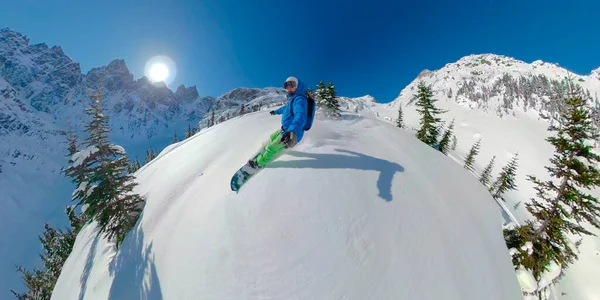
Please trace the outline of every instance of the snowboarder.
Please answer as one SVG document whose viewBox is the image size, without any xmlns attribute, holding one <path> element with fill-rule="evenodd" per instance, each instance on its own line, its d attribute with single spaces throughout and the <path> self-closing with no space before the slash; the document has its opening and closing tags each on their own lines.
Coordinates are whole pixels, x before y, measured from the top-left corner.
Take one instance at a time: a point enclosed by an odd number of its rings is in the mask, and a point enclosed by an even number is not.
<svg viewBox="0 0 600 300">
<path fill-rule="evenodd" d="M 261 153 L 260 153 L 253 159 L 249 160 L 248 164 L 255 169 L 259 169 L 263 167 L 286 149 L 293 147 L 302 140 L 305 131 L 309 130 L 312 124 L 314 117 L 315 103 L 312 99 L 308 100 L 306 95 L 307 89 L 306 85 L 293 76 L 287 78 L 283 85 L 287 92 L 287 103 L 278 109 L 270 112 L 271 115 L 282 115 L 281 120 L 281 128 L 271 134 L 268 142 Z"/>
</svg>

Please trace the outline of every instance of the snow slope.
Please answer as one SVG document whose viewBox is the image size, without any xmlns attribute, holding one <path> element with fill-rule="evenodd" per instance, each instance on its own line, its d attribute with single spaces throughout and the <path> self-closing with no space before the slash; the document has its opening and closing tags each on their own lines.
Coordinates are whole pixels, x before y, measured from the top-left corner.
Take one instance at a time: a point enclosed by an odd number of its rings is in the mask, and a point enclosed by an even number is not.
<svg viewBox="0 0 600 300">
<path fill-rule="evenodd" d="M 88 136 L 82 132 L 89 119 L 84 111 L 91 101 L 89 96 L 96 93 L 98 82 L 102 81 L 105 99 L 104 103 L 111 127 L 110 140 L 124 147 L 131 160 L 139 159 L 143 163 L 146 151 L 150 149 L 159 150 L 173 142 L 174 133 L 181 140 L 189 126 L 196 127 L 200 121 L 207 117 L 207 112 L 214 110 L 218 116 L 227 110 L 239 111 L 239 105 L 248 103 L 262 105 L 280 102 L 284 99 L 281 89 L 253 89 L 241 88 L 216 98 L 200 96 L 195 86 L 186 87 L 182 85 L 173 91 L 163 85 L 150 83 L 146 76 L 135 80 L 124 61 L 117 58 L 105 66 L 94 68 L 85 74 L 81 73 L 80 65 L 71 59 L 59 46 L 48 46 L 44 44 L 31 44 L 28 37 L 18 32 L 6 28 L 0 30 L 0 205 L 0 241 L 11 241 L 11 247 L 0 247 L 0 299 L 12 297 L 10 289 L 25 290 L 21 279 L 13 266 L 21 265 L 28 269 L 42 265 L 38 255 L 42 250 L 37 237 L 43 232 L 44 221 L 60 228 L 69 224 L 64 213 L 65 206 L 70 205 L 71 196 L 74 186 L 60 171 L 67 163 L 67 140 L 64 134 L 69 120 L 79 137 L 80 142 Z"/>
<path fill-rule="evenodd" d="M 499 108 L 503 107 L 504 98 L 496 96 L 486 100 L 474 101 L 456 94 L 461 83 L 473 80 L 477 84 L 473 87 L 477 91 L 482 91 L 487 84 L 491 91 L 491 83 L 506 74 L 516 79 L 522 76 L 543 75 L 549 78 L 558 80 L 567 76 L 568 72 L 554 64 L 537 61 L 530 64 L 510 58 L 494 55 L 472 55 L 433 71 L 425 71 L 414 81 L 402 90 L 398 97 L 389 104 L 377 104 L 371 108 L 373 113 L 392 123 L 396 118 L 400 104 L 403 108 L 405 123 L 411 128 L 419 128 L 419 118 L 412 97 L 416 92 L 419 79 L 431 86 L 437 107 L 449 111 L 440 117 L 448 123 L 455 118 L 455 134 L 458 140 L 457 149 L 450 153 L 462 164 L 468 151 L 478 139 L 482 138 L 480 152 L 475 158 L 475 169 L 479 175 L 495 154 L 496 161 L 493 173 L 494 179 L 516 152 L 519 156 L 516 179 L 517 190 L 506 193 L 506 204 L 518 221 L 522 222 L 530 217 L 524 204 L 531 198 L 536 196 L 532 185 L 525 177 L 531 173 L 543 179 L 549 179 L 546 167 L 555 149 L 544 139 L 553 133 L 547 131 L 549 121 L 539 116 L 544 111 L 540 101 L 545 97 L 532 96 L 538 99 L 537 106 L 524 109 L 522 99 L 515 99 L 512 107 L 508 113 L 497 114 Z M 600 276 L 600 237 L 584 237 L 579 260 L 566 271 L 566 275 L 557 286 L 559 293 L 567 293 L 559 299 L 600 300 L 600 286 L 597 281 Z M 600 92 L 600 77 L 595 76 L 597 70 L 590 75 L 584 76 L 571 73 L 575 82 L 590 91 L 591 96 L 596 99 Z M 600 236 L 600 231 L 590 227 L 590 230 Z M 451 88 L 454 92 L 452 97 L 447 97 Z M 595 190 L 595 195 L 600 198 L 600 193 Z M 485 60 L 491 63 L 480 63 Z"/>
<path fill-rule="evenodd" d="M 440 153 L 416 140 L 410 133 L 368 115 L 345 114 L 343 121 L 318 120 L 303 141 L 249 181 L 238 194 L 231 192 L 228 185 L 231 176 L 279 125 L 279 118 L 260 112 L 232 119 L 200 132 L 190 139 L 167 147 L 157 158 L 136 173 L 140 184 L 137 189 L 148 201 L 140 221 L 124 242 L 119 252 L 115 252 L 112 245 L 97 237 L 94 223 L 83 228 L 57 283 L 52 299 L 394 299 L 520 299 L 520 291 L 501 232 L 502 217 L 498 207 L 482 185 L 463 168 Z"/>
</svg>

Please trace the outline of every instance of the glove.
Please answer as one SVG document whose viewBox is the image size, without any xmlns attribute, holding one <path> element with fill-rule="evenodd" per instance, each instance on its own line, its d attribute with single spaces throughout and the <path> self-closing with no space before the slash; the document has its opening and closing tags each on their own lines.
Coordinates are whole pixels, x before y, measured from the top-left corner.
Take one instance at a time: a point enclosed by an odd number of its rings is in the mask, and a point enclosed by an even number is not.
<svg viewBox="0 0 600 300">
<path fill-rule="evenodd" d="M 288 148 L 288 146 L 292 138 L 293 132 L 289 132 L 286 131 L 282 132 L 282 137 L 280 141 L 284 146 L 285 144 L 285 148 Z"/>
<path fill-rule="evenodd" d="M 271 114 L 269 115 L 275 115 L 275 113 L 272 109 L 269 113 Z"/>
</svg>

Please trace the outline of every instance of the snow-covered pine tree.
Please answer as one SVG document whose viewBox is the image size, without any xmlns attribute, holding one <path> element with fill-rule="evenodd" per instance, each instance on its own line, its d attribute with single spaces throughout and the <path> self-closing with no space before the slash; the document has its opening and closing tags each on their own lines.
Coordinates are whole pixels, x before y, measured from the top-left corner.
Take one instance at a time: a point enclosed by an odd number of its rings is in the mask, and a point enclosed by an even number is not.
<svg viewBox="0 0 600 300">
<path fill-rule="evenodd" d="M 245 114 L 245 106 L 243 103 L 240 108 L 239 115 L 242 116 Z"/>
<path fill-rule="evenodd" d="M 133 172 L 138 171 L 135 168 L 135 163 L 129 163 L 127 171 L 129 174 L 135 173 Z"/>
<path fill-rule="evenodd" d="M 310 95 L 313 99 L 315 99 L 316 102 L 316 95 L 314 91 L 313 92 L 312 88 L 308 87 L 307 90 L 306 94 Z"/>
<path fill-rule="evenodd" d="M 317 86 L 317 88 L 315 98 L 316 104 L 319 108 L 323 108 L 327 105 L 325 105 L 325 100 L 328 96 L 326 88 L 324 83 L 322 79 Z"/>
<path fill-rule="evenodd" d="M 76 236 L 84 225 L 87 223 L 85 219 L 84 218 L 83 214 L 77 214 L 75 211 L 76 206 L 68 206 L 65 208 L 65 212 L 68 218 L 70 225 L 70 226 L 72 233 Z"/>
<path fill-rule="evenodd" d="M 146 155 L 145 161 L 144 164 L 146 164 L 154 159 L 156 156 L 155 151 L 154 153 L 153 149 L 148 149 Z"/>
<path fill-rule="evenodd" d="M 490 181 L 491 173 L 493 169 L 495 162 L 496 155 L 494 155 L 488 164 L 484 169 L 479 179 L 479 180 L 483 185 L 487 187 Z"/>
<path fill-rule="evenodd" d="M 452 150 L 456 150 L 457 143 L 457 139 L 456 135 L 453 135 L 453 140 L 451 148 Z"/>
<path fill-rule="evenodd" d="M 76 234 L 72 230 L 68 229 L 66 231 L 54 229 L 47 222 L 45 225 L 45 230 L 43 236 L 40 240 L 45 253 L 41 256 L 45 266 L 45 270 L 47 273 L 50 286 L 53 290 L 55 284 L 59 277 L 63 266 L 69 255 L 70 254 L 76 238 Z"/>
<path fill-rule="evenodd" d="M 325 97 L 323 103 L 324 104 L 323 108 L 326 116 L 332 118 L 337 119 L 341 118 L 341 111 L 339 102 L 336 94 L 335 87 L 331 82 L 328 82 L 326 89 Z"/>
<path fill-rule="evenodd" d="M 479 153 L 479 150 L 481 142 L 481 137 L 472 147 L 469 151 L 465 160 L 464 167 L 465 168 L 474 171 L 474 160 L 475 156 Z"/>
<path fill-rule="evenodd" d="M 43 252 L 40 256 L 43 263 L 43 269 L 39 269 L 35 268 L 30 271 L 25 269 L 21 266 L 16 266 L 17 272 L 21 273 L 27 288 L 27 292 L 19 293 L 12 290 L 11 291 L 17 299 L 50 299 L 52 292 L 60 274 L 63 266 L 71 251 L 77 234 L 69 230 L 63 231 L 52 227 L 45 222 L 43 235 L 38 238 L 43 248 Z"/>
<path fill-rule="evenodd" d="M 209 126 L 207 127 L 211 127 L 215 125 L 215 113 L 214 108 L 211 113 L 211 117 L 209 122 Z"/>
<path fill-rule="evenodd" d="M 450 138 L 453 134 L 454 123 L 455 121 L 453 118 L 452 120 L 448 127 L 444 133 L 441 140 L 440 141 L 438 146 L 440 151 L 445 154 L 447 154 L 449 150 L 450 146 Z"/>
<path fill-rule="evenodd" d="M 555 147 L 555 154 L 550 160 L 552 165 L 546 168 L 554 180 L 542 181 L 535 176 L 528 174 L 528 180 L 535 184 L 537 198 L 526 204 L 527 210 L 535 217 L 535 221 L 530 221 L 516 232 L 509 232 L 513 239 L 509 240 L 516 248 L 517 253 L 513 257 L 514 266 L 522 265 L 533 273 L 538 281 L 552 261 L 560 265 L 563 271 L 578 258 L 576 252 L 578 244 L 573 245 L 566 235 L 596 235 L 584 227 L 586 223 L 600 230 L 600 206 L 597 198 L 587 193 L 600 185 L 600 157 L 592 147 L 592 141 L 599 137 L 593 125 L 588 104 L 589 100 L 578 85 L 569 82 L 567 95 L 563 109 L 560 113 L 558 124 L 549 126 L 548 130 L 557 133 L 545 140 Z M 531 244 L 532 251 L 528 252 L 519 250 L 524 240 Z"/>
<path fill-rule="evenodd" d="M 397 127 L 401 128 L 405 128 L 403 121 L 403 116 L 402 105 L 400 104 L 399 103 L 398 116 L 396 120 L 396 123 Z"/>
<path fill-rule="evenodd" d="M 108 125 L 108 117 L 104 115 L 102 104 L 103 96 L 101 87 L 99 87 L 97 94 L 92 96 L 93 100 L 85 112 L 91 117 L 90 123 L 86 125 L 86 131 L 89 135 L 85 142 L 86 148 L 73 155 L 68 170 L 72 170 L 83 163 L 84 167 L 84 179 L 73 194 L 73 200 L 78 202 L 76 206 L 83 206 L 84 219 L 97 221 L 100 231 L 109 240 L 116 239 L 117 248 L 126 234 L 134 225 L 138 218 L 145 200 L 139 195 L 132 192 L 133 188 L 138 184 L 134 182 L 134 177 L 126 172 L 129 164 L 128 158 L 125 151 L 122 147 L 110 143 L 108 136 L 110 129 Z"/>
<path fill-rule="evenodd" d="M 79 150 L 77 139 L 69 125 L 69 132 L 67 136 L 68 140 L 68 145 L 67 149 L 69 158 L 67 167 L 62 169 L 62 171 L 66 177 L 70 178 L 71 180 L 77 187 L 72 196 L 72 200 L 81 199 L 81 202 L 87 195 L 87 191 L 90 187 L 88 181 L 90 173 L 88 164 L 90 155 L 97 150 L 95 147 L 91 146 L 82 151 Z"/>
<path fill-rule="evenodd" d="M 433 95 L 430 86 L 426 86 L 421 80 L 417 86 L 417 93 L 415 96 L 417 100 L 417 110 L 421 115 L 420 122 L 421 126 L 416 135 L 419 140 L 433 147 L 437 141 L 439 134 L 439 124 L 442 120 L 437 115 L 446 112 L 435 107 L 434 104 L 437 100 L 432 99 Z"/>
<path fill-rule="evenodd" d="M 503 167 L 501 171 L 496 180 L 489 189 L 490 192 L 495 199 L 501 198 L 504 202 L 502 195 L 509 190 L 517 190 L 517 186 L 515 182 L 516 171 L 518 164 L 518 153 L 515 154 L 508 164 Z"/>
<path fill-rule="evenodd" d="M 26 269 L 21 266 L 17 266 L 16 269 L 19 274 L 20 272 L 27 290 L 28 291 L 20 293 L 10 289 L 16 299 L 20 300 L 43 299 L 50 299 L 52 293 L 52 289 L 49 285 L 48 276 L 45 270 L 41 270 L 36 268 L 29 270 Z"/>
<path fill-rule="evenodd" d="M 174 134 L 173 143 L 177 143 L 179 141 L 178 138 L 176 131 Z"/>
</svg>

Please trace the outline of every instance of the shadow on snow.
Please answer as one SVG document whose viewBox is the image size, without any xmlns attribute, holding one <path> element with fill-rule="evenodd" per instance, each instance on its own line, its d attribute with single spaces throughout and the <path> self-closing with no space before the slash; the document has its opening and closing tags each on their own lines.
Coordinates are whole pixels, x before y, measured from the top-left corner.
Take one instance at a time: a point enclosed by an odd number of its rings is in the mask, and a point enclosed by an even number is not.
<svg viewBox="0 0 600 300">
<path fill-rule="evenodd" d="M 280 161 L 271 162 L 266 168 L 303 168 L 326 169 L 351 169 L 379 171 L 379 177 L 377 181 L 377 187 L 379 191 L 378 196 L 388 202 L 392 200 L 391 189 L 392 180 L 396 172 L 403 172 L 404 168 L 400 165 L 392 162 L 352 151 L 340 149 L 334 149 L 338 152 L 347 153 L 352 155 L 332 154 L 326 154 L 310 153 L 295 151 L 288 151 L 285 154 L 297 157 L 311 158 L 306 160 Z"/>
<path fill-rule="evenodd" d="M 122 243 L 118 252 L 109 265 L 109 271 L 113 279 L 110 290 L 109 299 L 162 299 L 162 293 L 160 284 L 154 262 L 154 256 L 151 257 L 153 242 L 146 246 L 144 244 L 144 234 L 142 230 L 138 228 L 137 231 L 130 233 Z"/>
</svg>

